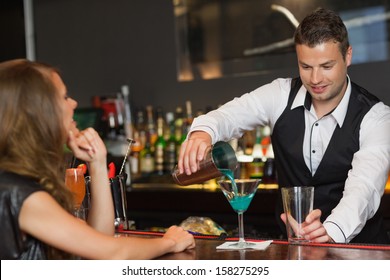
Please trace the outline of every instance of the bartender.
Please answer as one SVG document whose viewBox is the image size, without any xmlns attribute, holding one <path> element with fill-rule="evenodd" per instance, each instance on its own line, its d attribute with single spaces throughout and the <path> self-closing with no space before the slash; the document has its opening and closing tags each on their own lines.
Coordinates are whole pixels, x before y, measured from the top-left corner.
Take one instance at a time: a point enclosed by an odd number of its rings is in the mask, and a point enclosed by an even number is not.
<svg viewBox="0 0 390 280">
<path fill-rule="evenodd" d="M 333 11 L 320 8 L 305 17 L 295 32 L 294 37 L 299 73 L 297 78 L 279 78 L 223 105 L 219 108 L 195 119 L 190 130 L 188 138 L 182 145 L 178 164 L 180 171 L 189 174 L 196 172 L 198 168 L 198 162 L 202 160 L 208 147 L 218 141 L 225 141 L 242 136 L 245 131 L 253 130 L 257 126 L 271 126 L 273 144 L 279 187 L 311 185 L 315 187 L 314 209 L 306 220 L 307 226 L 303 228 L 305 238 L 313 242 L 364 243 L 390 244 L 390 240 L 382 224 L 382 217 L 377 211 L 380 205 L 390 166 L 390 108 L 369 92 L 351 81 L 346 71 L 352 60 L 352 48 L 349 43 L 347 29 L 339 16 Z M 281 228 L 284 232 L 285 215 L 282 210 L 281 198 L 275 209 Z"/>
</svg>

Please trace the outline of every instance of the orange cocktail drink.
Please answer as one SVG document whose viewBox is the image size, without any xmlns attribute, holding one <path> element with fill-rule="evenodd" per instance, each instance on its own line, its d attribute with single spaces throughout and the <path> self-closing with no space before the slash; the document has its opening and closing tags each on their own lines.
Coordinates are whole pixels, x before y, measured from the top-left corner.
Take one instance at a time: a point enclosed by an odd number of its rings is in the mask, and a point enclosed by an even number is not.
<svg viewBox="0 0 390 280">
<path fill-rule="evenodd" d="M 80 208 L 85 196 L 86 190 L 84 175 L 83 170 L 79 168 L 68 168 L 67 170 L 66 168 L 65 180 L 65 184 L 71 191 L 73 193 L 74 203 L 75 208 Z"/>
</svg>

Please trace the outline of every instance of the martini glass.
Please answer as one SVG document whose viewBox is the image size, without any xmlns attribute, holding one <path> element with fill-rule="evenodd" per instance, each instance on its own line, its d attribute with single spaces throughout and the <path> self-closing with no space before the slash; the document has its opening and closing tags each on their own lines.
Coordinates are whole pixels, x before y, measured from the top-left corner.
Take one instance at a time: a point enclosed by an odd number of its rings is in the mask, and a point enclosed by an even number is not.
<svg viewBox="0 0 390 280">
<path fill-rule="evenodd" d="M 223 180 L 217 181 L 224 195 L 227 199 L 234 211 L 238 213 L 239 238 L 238 242 L 230 245 L 233 249 L 244 249 L 253 247 L 254 243 L 246 242 L 244 238 L 244 227 L 243 214 L 248 208 L 256 192 L 258 186 L 261 180 L 259 179 L 238 179 L 236 180 Z"/>
</svg>

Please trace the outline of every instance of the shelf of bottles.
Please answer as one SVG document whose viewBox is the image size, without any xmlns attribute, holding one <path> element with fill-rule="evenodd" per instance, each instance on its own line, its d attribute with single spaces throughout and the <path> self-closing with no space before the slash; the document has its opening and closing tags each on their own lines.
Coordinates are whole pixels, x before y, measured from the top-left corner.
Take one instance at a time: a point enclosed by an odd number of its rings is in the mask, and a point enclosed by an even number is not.
<svg viewBox="0 0 390 280">
<path fill-rule="evenodd" d="M 108 151 L 112 155 L 119 157 L 127 156 L 125 172 L 130 175 L 131 183 L 139 181 L 146 182 L 150 179 L 164 183 L 173 183 L 170 175 L 177 163 L 181 145 L 186 138 L 194 117 L 204 113 L 199 111 L 194 115 L 192 109 L 192 104 L 189 99 L 185 104 L 178 104 L 174 112 L 164 112 L 161 107 L 148 106 L 136 109 L 130 106 L 127 86 L 122 86 L 122 92 L 113 97 L 94 97 L 93 106 L 102 110 L 101 127 L 101 133 L 105 141 Z M 262 178 L 265 184 L 276 184 L 276 177 L 273 158 L 273 153 L 269 127 L 259 127 L 254 130 L 246 132 L 240 139 L 229 141 L 236 152 L 239 164 L 235 174 L 237 178 Z M 135 141 L 128 150 L 128 137 Z"/>
</svg>

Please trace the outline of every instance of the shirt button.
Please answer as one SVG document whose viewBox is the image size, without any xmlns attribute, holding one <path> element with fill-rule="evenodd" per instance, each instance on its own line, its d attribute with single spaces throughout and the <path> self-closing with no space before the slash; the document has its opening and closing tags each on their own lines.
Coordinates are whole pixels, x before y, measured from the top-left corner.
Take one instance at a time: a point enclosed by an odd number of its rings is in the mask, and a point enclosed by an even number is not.
<svg viewBox="0 0 390 280">
<path fill-rule="evenodd" d="M 312 150 L 313 155 L 316 151 L 314 150 Z"/>
<path fill-rule="evenodd" d="M 320 124 L 316 123 L 315 126 L 318 126 Z"/>
</svg>

